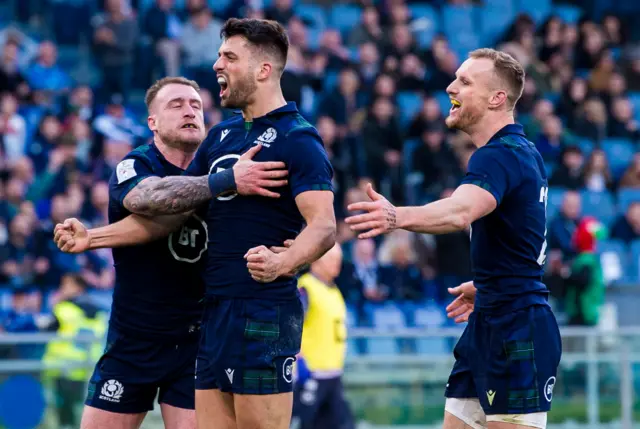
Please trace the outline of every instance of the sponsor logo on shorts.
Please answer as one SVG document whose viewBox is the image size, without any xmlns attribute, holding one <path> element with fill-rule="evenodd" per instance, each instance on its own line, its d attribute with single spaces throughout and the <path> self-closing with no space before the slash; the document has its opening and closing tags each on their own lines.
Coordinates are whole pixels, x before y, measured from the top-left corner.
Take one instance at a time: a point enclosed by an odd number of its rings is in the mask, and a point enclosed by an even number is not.
<svg viewBox="0 0 640 429">
<path fill-rule="evenodd" d="M 549 402 L 553 401 L 552 400 L 554 386 L 555 388 L 556 377 L 553 376 L 549 378 L 545 384 L 544 389 L 544 393 L 545 399 Z"/>
<path fill-rule="evenodd" d="M 293 373 L 293 365 L 294 359 L 291 357 L 287 357 L 283 363 L 283 376 L 284 380 L 288 383 L 292 383 Z"/>
<path fill-rule="evenodd" d="M 234 370 L 230 368 L 229 368 L 225 370 L 225 372 L 231 384 L 233 383 Z"/>
<path fill-rule="evenodd" d="M 122 384 L 118 381 L 114 379 L 109 380 L 102 386 L 101 391 L 99 398 L 106 401 L 119 403 L 124 389 Z"/>
</svg>

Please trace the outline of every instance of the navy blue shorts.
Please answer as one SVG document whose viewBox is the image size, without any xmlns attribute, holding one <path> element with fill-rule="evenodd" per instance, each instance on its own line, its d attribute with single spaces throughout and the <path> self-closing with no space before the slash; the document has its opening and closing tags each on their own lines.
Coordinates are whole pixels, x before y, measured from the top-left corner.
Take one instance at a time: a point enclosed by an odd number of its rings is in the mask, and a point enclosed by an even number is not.
<svg viewBox="0 0 640 429">
<path fill-rule="evenodd" d="M 296 384 L 294 391 L 294 401 L 291 427 L 302 429 L 323 429 L 327 428 L 338 429 L 354 429 L 354 420 L 349 405 L 345 398 L 341 377 L 328 379 L 315 379 L 311 378 L 300 384 Z"/>
<path fill-rule="evenodd" d="M 293 364 L 300 350 L 303 320 L 303 309 L 299 297 L 286 301 L 273 301 L 253 299 L 207 298 L 200 336 L 200 344 L 196 365 L 196 389 L 203 390 L 216 389 L 237 394 L 274 394 L 292 391 Z"/>
<path fill-rule="evenodd" d="M 490 315 L 477 310 L 472 313 L 466 328 L 454 349 L 455 363 L 447 385 L 445 396 L 451 398 L 478 398 L 486 415 L 505 414 L 526 414 L 550 411 L 557 370 L 560 361 L 562 349 L 560 334 L 555 317 L 548 306 L 536 305 L 503 315 Z"/>
<path fill-rule="evenodd" d="M 158 402 L 186 409 L 194 409 L 195 387 L 194 383 L 195 363 L 198 346 L 198 329 L 194 327 L 193 332 L 186 333 L 184 338 L 170 342 L 145 339 L 123 334 L 111 325 L 107 337 L 107 343 L 104 354 L 97 363 L 89 384 L 86 405 L 108 411 L 119 413 L 141 413 L 153 410 L 155 397 L 158 396 Z"/>
</svg>

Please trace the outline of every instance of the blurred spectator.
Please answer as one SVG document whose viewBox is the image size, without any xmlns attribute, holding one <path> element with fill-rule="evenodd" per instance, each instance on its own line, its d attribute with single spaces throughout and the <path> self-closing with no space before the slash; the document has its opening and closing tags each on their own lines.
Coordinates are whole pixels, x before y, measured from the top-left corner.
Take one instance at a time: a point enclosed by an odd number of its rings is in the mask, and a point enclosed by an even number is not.
<svg viewBox="0 0 640 429">
<path fill-rule="evenodd" d="M 412 234 L 402 230 L 398 230 L 386 236 L 379 250 L 379 260 L 381 265 L 380 272 L 380 281 L 389 291 L 391 298 L 403 301 L 419 301 L 423 299 L 424 295 L 421 272 L 416 264 L 417 256 L 413 248 L 412 238 Z"/>
<path fill-rule="evenodd" d="M 633 107 L 629 99 L 625 97 L 620 97 L 613 99 L 611 109 L 611 118 L 608 125 L 608 137 L 621 138 L 636 140 L 640 137 L 640 130 L 638 126 L 638 122 L 634 119 L 634 114 Z"/>
<path fill-rule="evenodd" d="M 565 118 L 569 127 L 575 131 L 580 121 L 579 109 L 586 100 L 589 94 L 588 82 L 584 79 L 579 77 L 574 77 L 561 95 L 558 106 L 558 114 Z"/>
<path fill-rule="evenodd" d="M 640 152 L 636 152 L 629 166 L 620 181 L 619 186 L 621 188 L 640 188 Z"/>
<path fill-rule="evenodd" d="M 313 61 L 309 68 L 305 59 L 299 48 L 292 46 L 288 52 L 288 61 L 285 67 L 282 78 L 282 89 L 285 99 L 296 103 L 299 109 L 303 109 L 306 103 L 303 103 L 303 97 L 306 89 L 312 89 L 318 90 L 322 88 L 322 71 Z"/>
<path fill-rule="evenodd" d="M 407 137 L 412 138 L 421 138 L 426 129 L 431 129 L 440 125 L 443 129 L 444 118 L 440 109 L 440 106 L 435 98 L 431 97 L 426 97 L 423 101 L 422 108 L 416 115 L 412 121 L 408 132 Z"/>
<path fill-rule="evenodd" d="M 192 11 L 188 22 L 185 26 L 180 39 L 180 47 L 184 56 L 183 66 L 186 76 L 197 81 L 201 87 L 207 89 L 215 94 L 219 93 L 219 87 L 217 83 L 216 73 L 212 68 L 218 57 L 218 51 L 221 45 L 220 32 L 222 28 L 222 23 L 213 17 L 211 10 L 206 6 Z"/>
<path fill-rule="evenodd" d="M 15 94 L 22 99 L 26 99 L 30 93 L 30 89 L 26 79 L 22 72 L 18 61 L 19 45 L 17 41 L 8 39 L 5 43 L 2 49 L 2 56 L 0 59 L 0 93 L 9 92 Z"/>
<path fill-rule="evenodd" d="M 274 0 L 271 6 L 265 10 L 265 18 L 268 19 L 277 21 L 285 25 L 294 15 L 292 0 Z"/>
<path fill-rule="evenodd" d="M 358 76 L 354 70 L 346 67 L 339 75 L 337 90 L 326 95 L 321 101 L 317 112 L 319 116 L 328 116 L 332 118 L 338 126 L 338 135 L 342 137 L 346 136 L 348 129 L 347 125 L 350 118 L 354 116 L 357 110 L 361 108 L 364 104 L 359 89 L 360 82 Z"/>
<path fill-rule="evenodd" d="M 524 131 L 530 138 L 534 138 L 542 132 L 543 125 L 549 117 L 551 117 L 554 113 L 554 105 L 550 100 L 542 99 L 536 102 L 533 107 L 531 116 L 530 116 L 523 121 Z"/>
<path fill-rule="evenodd" d="M 114 140 L 131 144 L 138 143 L 137 139 L 141 138 L 146 135 L 148 130 L 127 114 L 122 99 L 119 95 L 114 95 L 106 107 L 105 112 L 97 117 L 93 124 L 94 129 L 98 132 L 99 136 L 107 140 Z"/>
<path fill-rule="evenodd" d="M 550 161 L 557 160 L 559 157 L 563 148 L 564 147 L 571 143 L 564 131 L 564 128 L 561 121 L 557 116 L 549 115 L 543 120 L 541 132 L 538 137 L 535 143 L 538 150 L 545 161 Z"/>
<path fill-rule="evenodd" d="M 42 172 L 48 164 L 50 152 L 56 147 L 62 134 L 62 127 L 57 117 L 53 115 L 47 115 L 42 118 L 36 135 L 31 144 L 27 146 L 26 151 L 27 155 L 32 159 L 36 173 Z"/>
<path fill-rule="evenodd" d="M 30 87 L 34 92 L 34 99 L 41 104 L 51 106 L 58 97 L 68 92 L 72 84 L 71 78 L 57 63 L 57 49 L 54 43 L 50 41 L 45 41 L 40 44 L 39 53 L 37 60 L 26 72 L 26 77 Z"/>
<path fill-rule="evenodd" d="M 583 169 L 584 163 L 584 157 L 579 147 L 575 146 L 567 146 L 560 153 L 561 163 L 557 167 L 549 180 L 550 186 L 560 187 L 574 190 L 578 190 L 584 186 L 585 181 Z"/>
<path fill-rule="evenodd" d="M 5 161 L 8 167 L 11 167 L 16 160 L 24 154 L 26 141 L 26 123 L 23 117 L 18 114 L 18 101 L 12 93 L 5 93 L 0 98 L 0 136 L 2 136 L 2 142 L 4 149 Z"/>
<path fill-rule="evenodd" d="M 549 222 L 547 237 L 548 247 L 551 250 L 557 249 L 561 251 L 563 256 L 567 258 L 571 257 L 574 253 L 575 249 L 573 247 L 571 240 L 576 227 L 580 219 L 582 207 L 581 206 L 581 197 L 579 193 L 574 191 L 567 191 L 564 195 L 560 209 L 556 216 Z"/>
<path fill-rule="evenodd" d="M 2 254 L 0 269 L 0 284 L 9 285 L 14 288 L 22 288 L 33 284 L 34 276 L 38 272 L 43 273 L 47 268 L 41 263 L 36 265 L 35 245 L 33 237 L 33 225 L 29 218 L 25 215 L 19 214 L 12 219 L 9 225 L 9 236 L 8 241 L 0 250 Z"/>
<path fill-rule="evenodd" d="M 446 136 L 443 124 L 436 122 L 431 122 L 423 131 L 421 137 L 421 145 L 416 149 L 412 158 L 412 171 L 422 173 L 424 190 L 429 200 L 433 200 L 439 197 L 442 192 L 446 189 L 454 187 L 457 185 L 462 175 L 456 157 L 446 141 Z"/>
<path fill-rule="evenodd" d="M 154 49 L 163 60 L 164 64 L 164 71 L 166 76 L 178 76 L 180 73 L 180 46 L 178 42 L 182 31 L 182 23 L 174 8 L 174 0 L 156 0 L 154 5 L 149 8 L 144 18 L 144 32 L 151 37 Z"/>
<path fill-rule="evenodd" d="M 614 223 L 611 229 L 611 238 L 620 240 L 628 244 L 637 239 L 640 238 L 640 200 L 632 203 L 624 214 L 619 216 L 619 217 Z"/>
<path fill-rule="evenodd" d="M 378 11 L 374 6 L 369 6 L 364 9 L 361 18 L 361 22 L 355 27 L 351 31 L 348 38 L 348 46 L 359 46 L 368 43 L 372 43 L 378 46 L 382 46 L 383 32 L 380 22 Z"/>
<path fill-rule="evenodd" d="M 125 4 L 125 0 L 105 0 L 105 14 L 97 18 L 95 23 L 94 42 L 96 54 L 103 76 L 102 100 L 106 99 L 115 93 L 119 94 L 126 100 L 129 94 L 130 83 L 132 78 L 134 54 L 139 32 L 137 22 L 131 14 Z"/>
<path fill-rule="evenodd" d="M 593 150 L 588 159 L 584 171 L 584 187 L 589 190 L 596 192 L 609 191 L 613 190 L 614 183 L 608 164 L 605 153 L 599 149 Z"/>
<path fill-rule="evenodd" d="M 586 100 L 578 110 L 578 117 L 574 126 L 575 131 L 577 135 L 590 139 L 594 142 L 599 143 L 606 137 L 607 129 L 607 112 L 604 103 L 598 98 L 593 97 Z"/>
</svg>

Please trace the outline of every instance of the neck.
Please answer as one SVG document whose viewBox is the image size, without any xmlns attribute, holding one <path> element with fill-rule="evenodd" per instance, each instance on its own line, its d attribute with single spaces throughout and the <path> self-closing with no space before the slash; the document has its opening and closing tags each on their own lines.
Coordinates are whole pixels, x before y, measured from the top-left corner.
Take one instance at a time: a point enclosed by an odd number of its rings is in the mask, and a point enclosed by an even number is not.
<svg viewBox="0 0 640 429">
<path fill-rule="evenodd" d="M 172 164 L 182 169 L 186 169 L 189 165 L 193 159 L 195 155 L 195 148 L 180 148 L 172 147 L 168 145 L 163 142 L 156 136 L 154 140 L 155 145 L 165 158 L 168 161 Z"/>
<path fill-rule="evenodd" d="M 327 285 L 332 285 L 333 283 L 333 279 L 329 276 L 328 276 L 324 273 L 323 272 L 316 269 L 314 271 L 313 267 L 310 271 L 312 275 Z"/>
<path fill-rule="evenodd" d="M 498 116 L 486 119 L 485 120 L 477 124 L 470 130 L 467 133 L 470 137 L 474 145 L 479 148 L 487 144 L 493 135 L 506 126 L 515 123 L 515 121 L 512 112 L 503 112 Z"/>
<path fill-rule="evenodd" d="M 244 120 L 249 122 L 254 120 L 252 119 L 261 117 L 272 111 L 282 107 L 287 104 L 279 85 L 276 87 L 265 87 L 265 92 L 256 91 L 255 101 L 251 104 L 245 107 L 242 111 Z"/>
</svg>

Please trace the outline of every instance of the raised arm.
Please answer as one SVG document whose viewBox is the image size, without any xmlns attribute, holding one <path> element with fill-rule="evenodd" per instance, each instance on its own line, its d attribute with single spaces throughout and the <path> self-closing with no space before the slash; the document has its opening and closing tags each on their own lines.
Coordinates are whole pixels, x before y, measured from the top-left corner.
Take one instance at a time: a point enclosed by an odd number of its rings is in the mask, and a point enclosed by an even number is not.
<svg viewBox="0 0 640 429">
<path fill-rule="evenodd" d="M 253 156 L 261 149 L 261 145 L 256 145 L 246 152 L 231 169 L 207 175 L 195 177 L 183 176 L 149 177 L 141 181 L 132 189 L 128 193 L 122 203 L 130 212 L 148 216 L 169 215 L 187 212 L 195 209 L 212 198 L 228 192 L 236 192 L 242 195 L 258 195 L 275 198 L 280 195 L 265 188 L 286 186 L 287 171 L 283 162 L 256 162 L 252 161 Z"/>
<path fill-rule="evenodd" d="M 118 222 L 101 227 L 89 229 L 78 220 L 74 218 L 65 220 L 64 223 L 56 225 L 54 232 L 54 240 L 59 249 L 67 253 L 80 253 L 88 250 L 129 246 L 149 242 L 167 236 L 185 222 L 190 215 L 189 213 L 175 215 L 161 216 L 150 218 L 137 215 L 130 215 Z"/>
<path fill-rule="evenodd" d="M 245 256 L 250 274 L 254 280 L 265 283 L 270 282 L 281 276 L 291 275 L 299 271 L 303 267 L 318 259 L 334 246 L 336 234 L 336 223 L 333 205 L 333 191 L 307 191 L 298 195 L 295 200 L 299 210 L 306 222 L 306 226 L 293 242 L 289 248 L 281 253 L 275 253 L 264 245 L 249 250 Z"/>
</svg>

